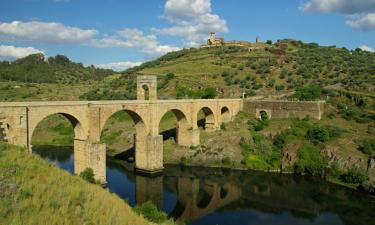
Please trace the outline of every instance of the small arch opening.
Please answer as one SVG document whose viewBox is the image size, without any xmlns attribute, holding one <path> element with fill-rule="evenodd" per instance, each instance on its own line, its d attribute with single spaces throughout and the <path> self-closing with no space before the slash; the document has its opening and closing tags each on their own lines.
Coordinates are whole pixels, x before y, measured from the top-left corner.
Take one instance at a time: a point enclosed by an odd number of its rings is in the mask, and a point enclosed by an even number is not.
<svg viewBox="0 0 375 225">
<path fill-rule="evenodd" d="M 215 120 L 213 111 L 208 107 L 202 107 L 198 112 L 197 119 L 197 123 L 198 127 L 203 129 L 205 130 L 210 129 L 214 129 L 215 124 Z"/>
<path fill-rule="evenodd" d="M 149 89 L 148 85 L 145 84 L 143 85 L 142 86 L 144 96 L 144 100 L 149 100 Z"/>
<path fill-rule="evenodd" d="M 263 110 L 259 112 L 259 119 L 263 121 L 265 121 L 269 119 L 269 116 L 266 111 Z"/>
<path fill-rule="evenodd" d="M 230 122 L 231 120 L 230 112 L 228 107 L 225 106 L 221 108 L 221 114 L 222 122 L 227 123 L 225 122 Z"/>
</svg>

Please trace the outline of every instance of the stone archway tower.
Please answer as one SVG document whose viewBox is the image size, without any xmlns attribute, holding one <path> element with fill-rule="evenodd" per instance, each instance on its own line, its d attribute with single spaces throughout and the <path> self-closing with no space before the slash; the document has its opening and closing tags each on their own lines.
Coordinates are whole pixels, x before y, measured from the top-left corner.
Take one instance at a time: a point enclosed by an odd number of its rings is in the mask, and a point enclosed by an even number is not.
<svg viewBox="0 0 375 225">
<path fill-rule="evenodd" d="M 148 100 L 153 101 L 153 100 L 157 100 L 157 78 L 156 76 L 152 76 L 146 75 L 148 76 L 137 76 L 137 100 L 146 100 L 146 92 L 145 87 L 149 88 L 148 89 L 148 93 L 149 95 Z"/>
</svg>

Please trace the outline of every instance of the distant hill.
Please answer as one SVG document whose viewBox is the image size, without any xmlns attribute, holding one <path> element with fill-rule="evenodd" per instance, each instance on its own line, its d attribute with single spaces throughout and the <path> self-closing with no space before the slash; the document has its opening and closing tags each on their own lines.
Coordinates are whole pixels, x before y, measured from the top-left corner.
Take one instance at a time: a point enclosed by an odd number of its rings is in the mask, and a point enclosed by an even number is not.
<svg viewBox="0 0 375 225">
<path fill-rule="evenodd" d="M 266 95 L 277 95 L 289 93 L 300 87 L 308 85 L 316 85 L 329 88 L 367 93 L 375 93 L 375 54 L 358 49 L 350 50 L 333 46 L 324 47 L 314 43 L 305 43 L 293 40 L 281 40 L 274 44 L 267 44 L 264 49 L 255 50 L 245 47 L 219 47 L 196 49 L 185 49 L 180 51 L 169 53 L 155 60 L 127 70 L 124 74 L 153 74 L 158 75 L 162 78 L 169 74 L 174 74 L 173 78 L 169 84 L 164 86 L 162 92 L 169 96 L 173 95 L 179 97 L 186 95 L 194 95 L 194 91 L 210 86 L 217 88 L 223 97 L 240 97 L 243 91 L 249 95 L 259 94 Z"/>
<path fill-rule="evenodd" d="M 76 63 L 69 60 L 66 56 L 58 55 L 45 59 L 43 54 L 33 54 L 23 58 L 11 62 L 7 61 L 0 61 L 0 81 L 18 81 L 28 83 L 77 83 L 89 80 L 101 80 L 105 77 L 114 73 L 112 70 L 95 68 L 94 66 L 85 67 L 80 63 Z"/>
</svg>

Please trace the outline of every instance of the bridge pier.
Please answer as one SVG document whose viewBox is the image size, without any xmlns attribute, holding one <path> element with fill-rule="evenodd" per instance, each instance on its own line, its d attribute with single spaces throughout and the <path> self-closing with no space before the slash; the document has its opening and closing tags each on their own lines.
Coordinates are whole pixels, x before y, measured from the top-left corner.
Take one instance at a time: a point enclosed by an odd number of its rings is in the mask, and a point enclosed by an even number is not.
<svg viewBox="0 0 375 225">
<path fill-rule="evenodd" d="M 162 172 L 163 168 L 163 135 L 153 135 L 155 136 L 150 136 L 136 137 L 135 164 L 136 162 L 135 168 L 136 172 L 140 173 L 149 174 L 158 174 Z"/>
<path fill-rule="evenodd" d="M 106 145 L 99 143 L 93 143 L 90 139 L 85 140 L 75 139 L 74 142 L 74 173 L 79 174 L 87 168 L 91 168 L 94 172 L 95 180 L 101 183 L 106 183 Z"/>
<path fill-rule="evenodd" d="M 190 128 L 188 129 L 178 129 L 177 134 L 177 141 L 178 145 L 189 147 L 192 146 L 198 146 L 200 143 L 200 130 L 197 128 Z"/>
</svg>

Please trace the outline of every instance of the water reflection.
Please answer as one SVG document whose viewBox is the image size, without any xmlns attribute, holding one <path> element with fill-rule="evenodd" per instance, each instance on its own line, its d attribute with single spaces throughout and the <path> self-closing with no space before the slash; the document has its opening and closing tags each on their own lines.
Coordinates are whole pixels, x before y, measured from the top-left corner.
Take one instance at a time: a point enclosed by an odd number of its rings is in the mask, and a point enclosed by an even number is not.
<svg viewBox="0 0 375 225">
<path fill-rule="evenodd" d="M 375 209 L 375 202 L 374 198 L 355 191 L 327 183 L 317 179 L 265 173 L 198 168 L 183 168 L 176 166 L 166 166 L 163 176 L 152 178 L 136 175 L 132 171 L 132 165 L 107 161 L 107 177 L 109 190 L 118 194 L 121 198 L 125 199 L 132 205 L 150 200 L 154 202 L 158 207 L 166 212 L 177 221 L 189 224 L 318 224 L 344 224 L 349 225 L 374 224 L 373 213 Z M 61 148 L 63 149 L 34 148 L 37 153 L 61 167 L 73 171 L 72 149 Z"/>
</svg>

